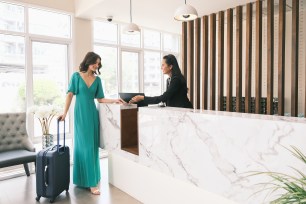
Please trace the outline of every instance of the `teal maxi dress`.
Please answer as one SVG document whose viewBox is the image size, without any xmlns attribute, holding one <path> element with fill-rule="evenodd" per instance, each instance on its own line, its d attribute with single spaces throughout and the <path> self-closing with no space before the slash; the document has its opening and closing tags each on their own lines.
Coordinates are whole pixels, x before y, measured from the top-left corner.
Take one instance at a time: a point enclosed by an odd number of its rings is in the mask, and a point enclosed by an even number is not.
<svg viewBox="0 0 306 204">
<path fill-rule="evenodd" d="M 99 147 L 99 115 L 94 100 L 96 98 L 104 98 L 104 94 L 100 77 L 96 77 L 95 80 L 89 88 L 84 81 L 80 76 L 79 72 L 75 72 L 72 76 L 69 85 L 68 92 L 72 92 L 76 97 L 75 107 L 74 112 L 74 149 L 73 182 L 74 184 L 81 187 L 96 187 L 100 179 L 100 166 L 98 149 Z"/>
</svg>

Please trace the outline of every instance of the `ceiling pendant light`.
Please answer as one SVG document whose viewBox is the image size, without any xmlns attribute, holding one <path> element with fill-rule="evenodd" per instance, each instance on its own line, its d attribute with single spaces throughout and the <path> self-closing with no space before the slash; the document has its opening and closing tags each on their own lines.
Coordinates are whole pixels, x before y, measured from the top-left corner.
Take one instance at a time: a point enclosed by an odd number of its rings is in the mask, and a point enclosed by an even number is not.
<svg viewBox="0 0 306 204">
<path fill-rule="evenodd" d="M 132 4 L 131 0 L 130 1 L 130 23 L 123 28 L 123 32 L 129 34 L 135 34 L 140 32 L 140 29 L 136 24 L 132 23 Z"/>
<path fill-rule="evenodd" d="M 196 19 L 198 16 L 198 14 L 195 8 L 187 4 L 186 5 L 186 0 L 185 0 L 185 4 L 184 5 L 179 7 L 176 11 L 174 17 L 175 20 L 180 21 L 190 21 Z"/>
</svg>

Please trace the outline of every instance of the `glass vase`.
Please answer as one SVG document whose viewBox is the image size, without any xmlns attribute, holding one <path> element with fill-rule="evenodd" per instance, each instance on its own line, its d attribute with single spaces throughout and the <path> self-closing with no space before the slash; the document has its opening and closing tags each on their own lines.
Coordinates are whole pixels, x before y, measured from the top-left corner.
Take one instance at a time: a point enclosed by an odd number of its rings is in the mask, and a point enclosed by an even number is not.
<svg viewBox="0 0 306 204">
<path fill-rule="evenodd" d="M 42 149 L 44 149 L 53 145 L 53 135 L 51 134 L 45 134 L 43 135 L 42 136 Z"/>
</svg>

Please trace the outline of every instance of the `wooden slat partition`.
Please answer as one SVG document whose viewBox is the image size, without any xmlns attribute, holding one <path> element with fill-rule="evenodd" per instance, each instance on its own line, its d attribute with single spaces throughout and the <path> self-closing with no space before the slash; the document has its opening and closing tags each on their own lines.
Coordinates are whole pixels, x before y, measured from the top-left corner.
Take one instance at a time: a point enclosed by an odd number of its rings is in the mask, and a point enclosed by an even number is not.
<svg viewBox="0 0 306 204">
<path fill-rule="evenodd" d="M 195 48 L 195 78 L 194 76 L 195 82 L 195 94 L 194 98 L 195 102 L 194 104 L 194 108 L 199 109 L 200 109 L 200 94 L 201 96 L 200 87 L 200 81 L 201 77 L 200 72 L 201 67 L 200 63 L 201 57 L 200 43 L 201 33 L 201 22 L 199 18 L 197 18 L 194 23 L 195 25 L 195 42 L 194 40 Z"/>
<path fill-rule="evenodd" d="M 189 90 L 188 95 L 190 100 L 195 108 L 207 109 L 210 103 L 210 110 L 233 111 L 232 97 L 233 85 L 233 9 L 230 8 L 225 11 L 218 12 L 218 26 L 216 19 L 216 14 L 212 14 L 186 23 L 182 23 L 182 71 L 187 81 L 187 85 Z M 264 108 L 269 115 L 275 114 L 274 97 L 276 94 L 274 88 L 275 77 L 274 52 L 278 53 L 277 78 L 278 88 L 277 92 L 278 104 L 278 115 L 284 115 L 285 109 L 285 56 L 286 14 L 286 0 L 279 0 L 279 28 L 278 33 L 274 33 L 274 7 L 275 0 L 266 0 L 267 4 L 267 95 L 266 108 L 262 96 L 262 58 L 263 52 L 262 48 L 263 29 L 262 25 L 263 17 L 263 0 L 256 0 L 255 4 L 256 8 L 256 13 L 255 47 L 252 47 L 254 42 L 252 38 L 252 32 L 254 32 L 252 27 L 253 9 L 253 3 L 246 4 L 246 29 L 245 33 L 246 37 L 245 45 L 246 49 L 242 51 L 243 39 L 243 7 L 238 5 L 235 9 L 236 13 L 236 34 L 235 38 L 236 64 L 235 80 L 236 96 L 236 111 L 241 112 L 245 108 L 245 112 L 249 113 L 254 112 L 260 115 Z M 291 81 L 290 85 L 291 91 L 291 116 L 298 116 L 298 84 L 299 40 L 299 0 L 292 0 L 292 23 L 291 44 Z M 243 77 L 245 77 L 245 106 L 244 108 L 242 99 Z M 242 76 L 242 57 L 245 51 L 245 76 Z M 274 35 L 278 35 L 279 39 L 278 44 L 278 48 L 275 52 L 274 45 Z M 255 107 L 253 107 L 252 94 L 252 88 L 255 88 Z M 255 71 L 255 87 L 252 87 L 252 72 Z M 224 43 L 224 32 L 228 33 L 226 46 Z M 306 92 L 303 86 L 303 91 L 305 91 L 305 108 L 304 112 L 306 117 Z M 255 61 L 252 62 L 253 48 L 255 48 Z M 215 107 L 216 93 L 218 96 L 218 108 Z M 218 60 L 218 76 L 216 76 L 216 60 Z M 226 96 L 226 109 L 224 106 L 224 96 Z M 224 52 L 226 48 L 227 55 L 225 60 Z M 218 28 L 218 36 L 216 36 L 216 25 Z M 218 46 L 218 55 L 216 56 L 216 46 Z M 216 79 L 218 84 L 218 90 L 216 90 Z M 252 71 L 252 63 L 256 65 Z M 227 27 L 225 32 L 225 23 Z M 225 84 L 226 90 L 223 89 Z"/>
<path fill-rule="evenodd" d="M 232 86 L 233 76 L 232 78 L 233 72 L 232 74 L 233 70 L 233 10 L 231 9 L 227 9 L 227 52 L 227 85 L 226 104 L 226 111 L 232 111 Z"/>
<path fill-rule="evenodd" d="M 245 112 L 247 113 L 251 113 L 251 94 L 252 74 L 252 12 L 252 3 L 248 3 L 246 7 L 246 60 L 245 83 Z"/>
<path fill-rule="evenodd" d="M 292 47 L 291 76 L 291 116 L 297 117 L 298 115 L 298 59 L 299 31 L 299 0 L 292 0 Z"/>
<path fill-rule="evenodd" d="M 243 18 L 242 13 L 242 6 L 237 6 L 236 9 L 236 112 L 241 112 L 242 110 L 242 28 L 242 22 Z"/>
<path fill-rule="evenodd" d="M 255 56 L 256 54 L 255 69 L 255 95 L 255 113 L 260 114 L 261 112 L 261 107 L 262 87 L 262 2 L 261 0 L 257 0 L 256 3 L 256 51 Z"/>
<path fill-rule="evenodd" d="M 202 80 L 202 109 L 207 109 L 208 101 L 208 16 L 203 16 L 201 20 L 202 26 L 202 39 L 201 43 L 202 49 L 202 68 L 201 66 L 202 72 L 201 76 Z"/>
<path fill-rule="evenodd" d="M 219 111 L 223 111 L 224 109 L 224 85 L 224 12 L 222 11 L 221 10 L 218 14 L 218 109 Z"/>
<path fill-rule="evenodd" d="M 274 93 L 273 95 L 274 75 L 274 0 L 267 0 L 267 114 L 271 115 L 274 113 L 273 110 L 273 99 Z"/>
<path fill-rule="evenodd" d="M 210 110 L 215 110 L 215 106 L 216 90 L 215 88 L 216 84 L 216 14 L 211 14 L 209 18 L 210 18 Z"/>
<path fill-rule="evenodd" d="M 285 33 L 286 17 L 285 19 L 286 11 L 286 0 L 279 0 L 279 36 L 278 55 L 278 115 L 284 116 L 284 89 L 285 83 L 284 79 L 285 69 Z"/>
<path fill-rule="evenodd" d="M 190 101 L 193 105 L 194 107 L 194 21 L 191 21 L 187 22 L 187 86 L 189 90 L 188 92 L 188 96 Z"/>
<path fill-rule="evenodd" d="M 181 63 L 182 65 L 181 70 L 182 68 L 182 72 L 185 78 L 187 79 L 187 24 L 188 23 L 184 22 L 182 24 L 182 44 L 181 42 L 182 48 L 181 47 L 182 57 L 182 63 Z"/>
</svg>

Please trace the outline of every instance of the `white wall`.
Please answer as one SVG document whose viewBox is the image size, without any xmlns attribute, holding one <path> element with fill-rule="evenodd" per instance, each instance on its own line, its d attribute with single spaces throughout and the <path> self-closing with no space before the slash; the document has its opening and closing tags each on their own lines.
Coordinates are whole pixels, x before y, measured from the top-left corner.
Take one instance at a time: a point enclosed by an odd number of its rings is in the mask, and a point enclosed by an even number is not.
<svg viewBox="0 0 306 204">
<path fill-rule="evenodd" d="M 79 65 L 88 51 L 93 51 L 93 43 L 92 22 L 89 20 L 75 18 L 75 29 L 74 48 L 74 68 L 77 69 Z"/>
</svg>

